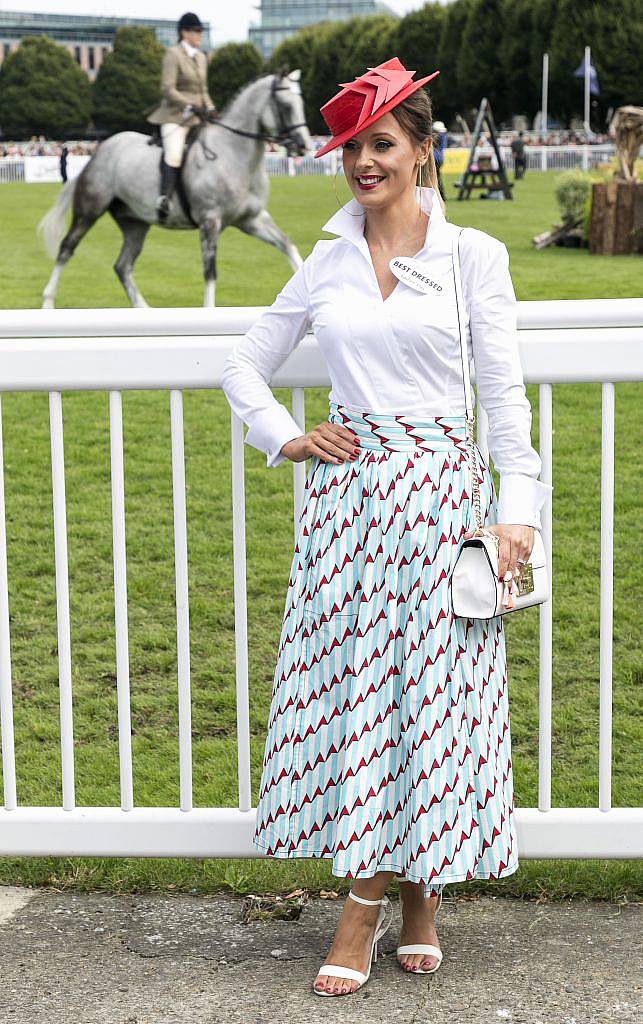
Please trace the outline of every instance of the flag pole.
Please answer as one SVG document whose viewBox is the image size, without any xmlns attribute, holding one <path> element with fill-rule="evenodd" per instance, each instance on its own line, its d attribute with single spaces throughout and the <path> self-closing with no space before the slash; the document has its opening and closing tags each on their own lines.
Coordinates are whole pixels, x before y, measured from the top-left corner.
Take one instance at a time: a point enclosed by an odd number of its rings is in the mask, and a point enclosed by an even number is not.
<svg viewBox="0 0 643 1024">
<path fill-rule="evenodd" d="M 547 122 L 548 118 L 547 114 L 548 96 L 548 70 L 549 58 L 548 53 L 544 53 L 542 67 L 542 89 L 541 112 L 541 132 L 547 133 Z"/>
<path fill-rule="evenodd" d="M 590 126 L 590 73 L 591 63 L 590 46 L 585 46 L 584 79 L 584 115 L 585 127 L 588 137 L 591 131 Z"/>
</svg>

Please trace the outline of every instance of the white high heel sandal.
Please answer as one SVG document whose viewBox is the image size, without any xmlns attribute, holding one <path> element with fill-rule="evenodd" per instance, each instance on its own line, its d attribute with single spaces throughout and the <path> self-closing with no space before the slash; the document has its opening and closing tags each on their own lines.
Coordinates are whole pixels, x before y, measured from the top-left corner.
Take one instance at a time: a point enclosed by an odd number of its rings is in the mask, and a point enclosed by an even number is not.
<svg viewBox="0 0 643 1024">
<path fill-rule="evenodd" d="M 428 969 L 417 968 L 406 973 L 421 974 L 434 973 L 439 968 L 443 958 L 443 953 L 440 948 L 432 944 L 415 943 L 398 946 L 396 952 L 400 965 L 405 972 L 407 970 L 399 960 L 399 954 L 427 954 L 437 958 L 437 963 L 432 967 Z M 442 902 L 442 891 L 438 895 L 438 899 L 434 916 L 435 922 Z"/>
<path fill-rule="evenodd" d="M 313 982 L 313 990 L 317 995 L 324 996 L 344 995 L 354 993 L 365 984 L 370 975 L 372 964 L 377 961 L 378 951 L 378 941 L 390 927 L 393 915 L 389 915 L 388 922 L 384 924 L 390 902 L 386 894 L 380 900 L 370 900 L 357 896 L 350 890 L 348 895 L 354 900 L 360 903 L 373 906 L 379 905 L 380 909 L 373 939 L 369 961 L 369 968 L 366 974 L 357 970 L 343 966 L 324 963 L 320 969 L 317 976 L 324 975 L 346 978 L 359 982 L 357 988 L 345 993 L 335 993 L 317 989 Z"/>
</svg>

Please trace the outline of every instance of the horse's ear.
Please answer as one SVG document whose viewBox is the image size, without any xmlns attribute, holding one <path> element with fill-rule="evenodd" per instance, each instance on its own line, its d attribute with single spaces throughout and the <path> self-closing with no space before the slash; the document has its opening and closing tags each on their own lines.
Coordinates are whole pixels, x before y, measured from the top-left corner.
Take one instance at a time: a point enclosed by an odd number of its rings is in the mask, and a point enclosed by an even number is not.
<svg viewBox="0 0 643 1024">
<path fill-rule="evenodd" d="M 299 82 L 301 75 L 301 69 L 292 70 L 288 76 L 291 81 Z"/>
</svg>

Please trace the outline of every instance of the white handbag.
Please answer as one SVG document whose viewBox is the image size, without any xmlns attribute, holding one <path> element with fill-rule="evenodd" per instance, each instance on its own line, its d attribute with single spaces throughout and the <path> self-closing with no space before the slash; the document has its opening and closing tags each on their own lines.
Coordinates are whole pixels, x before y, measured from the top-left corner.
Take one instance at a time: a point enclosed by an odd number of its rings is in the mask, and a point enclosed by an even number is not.
<svg viewBox="0 0 643 1024">
<path fill-rule="evenodd" d="M 467 430 L 467 444 L 471 477 L 472 500 L 476 524 L 475 535 L 463 542 L 451 575 L 451 599 L 453 614 L 470 618 L 486 618 L 511 612 L 549 600 L 549 585 L 546 554 L 541 532 L 535 528 L 533 546 L 527 562 L 523 565 L 520 576 L 505 580 L 499 578 L 499 537 L 483 526 L 480 507 L 479 479 L 474 432 L 475 420 L 472 401 L 468 351 L 463 312 L 464 308 L 459 251 L 461 229 L 452 237 L 452 262 L 459 327 L 464 386 Z"/>
</svg>

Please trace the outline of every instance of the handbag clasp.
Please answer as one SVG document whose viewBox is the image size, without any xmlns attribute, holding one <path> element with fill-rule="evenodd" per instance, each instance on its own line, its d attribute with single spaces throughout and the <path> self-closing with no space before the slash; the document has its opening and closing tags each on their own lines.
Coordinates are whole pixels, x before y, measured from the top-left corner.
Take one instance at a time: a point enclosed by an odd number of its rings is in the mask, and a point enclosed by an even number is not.
<svg viewBox="0 0 643 1024">
<path fill-rule="evenodd" d="M 523 565 L 519 576 L 515 577 L 515 581 L 517 585 L 518 594 L 521 595 L 530 593 L 534 591 L 533 569 L 532 564 L 528 562 Z"/>
</svg>

